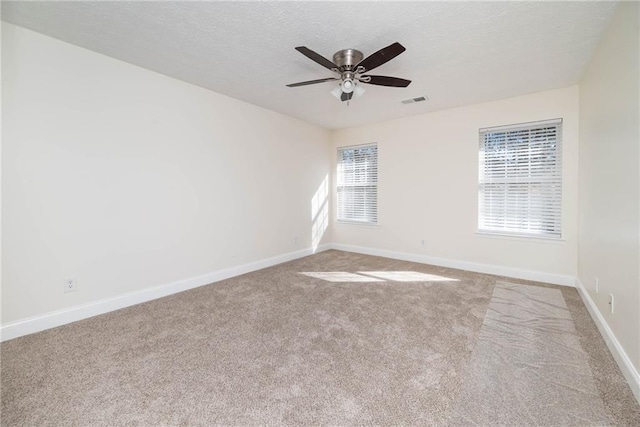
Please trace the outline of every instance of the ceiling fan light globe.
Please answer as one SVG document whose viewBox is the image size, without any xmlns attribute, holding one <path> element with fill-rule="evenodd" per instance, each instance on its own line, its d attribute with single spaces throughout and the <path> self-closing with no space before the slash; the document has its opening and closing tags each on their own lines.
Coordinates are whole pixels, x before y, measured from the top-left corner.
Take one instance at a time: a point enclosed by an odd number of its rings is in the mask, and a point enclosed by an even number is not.
<svg viewBox="0 0 640 427">
<path fill-rule="evenodd" d="M 345 93 L 352 93 L 355 87 L 355 83 L 350 79 L 346 79 L 342 82 L 341 87 L 342 91 Z"/>
</svg>

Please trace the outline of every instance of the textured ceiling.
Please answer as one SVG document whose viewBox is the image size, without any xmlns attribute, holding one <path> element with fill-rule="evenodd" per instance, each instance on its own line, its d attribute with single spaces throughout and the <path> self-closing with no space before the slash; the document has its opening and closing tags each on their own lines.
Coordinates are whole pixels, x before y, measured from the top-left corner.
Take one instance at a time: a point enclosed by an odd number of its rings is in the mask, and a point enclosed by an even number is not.
<svg viewBox="0 0 640 427">
<path fill-rule="evenodd" d="M 1 7 L 3 20 L 215 91 L 331 129 L 340 128 L 567 86 L 578 82 L 616 7 L 614 2 L 303 2 L 4 2 Z M 330 59 L 335 51 L 346 48 L 360 49 L 366 56 L 397 40 L 408 50 L 371 73 L 406 78 L 414 82 L 406 89 L 362 85 L 368 92 L 348 105 L 330 95 L 334 82 L 295 88 L 284 87 L 288 83 L 330 77 L 332 73 L 293 50 L 297 46 L 306 46 Z M 430 99 L 426 102 L 405 105 L 399 101 L 424 95 Z"/>
</svg>

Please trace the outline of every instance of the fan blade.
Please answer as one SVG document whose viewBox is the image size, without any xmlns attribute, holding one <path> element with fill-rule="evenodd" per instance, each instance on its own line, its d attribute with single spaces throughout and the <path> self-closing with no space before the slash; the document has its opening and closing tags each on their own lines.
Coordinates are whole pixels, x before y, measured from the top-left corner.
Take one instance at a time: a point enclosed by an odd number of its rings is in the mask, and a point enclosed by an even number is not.
<svg viewBox="0 0 640 427">
<path fill-rule="evenodd" d="M 347 93 L 343 92 L 341 96 L 341 101 L 349 101 L 353 96 L 353 92 Z"/>
<path fill-rule="evenodd" d="M 369 81 L 361 80 L 359 82 L 370 84 L 383 86 L 394 87 L 407 87 L 412 81 L 395 77 L 384 76 L 368 75 L 364 75 L 360 77 L 363 78 L 369 77 Z"/>
<path fill-rule="evenodd" d="M 331 70 L 338 68 L 338 66 L 331 61 L 304 46 L 294 48 L 298 51 L 310 59 L 319 64 Z"/>
<path fill-rule="evenodd" d="M 354 68 L 356 69 L 359 67 L 364 67 L 366 73 L 371 70 L 380 66 L 394 58 L 406 50 L 400 43 L 396 42 L 374 53 L 363 60 Z"/>
<path fill-rule="evenodd" d="M 327 78 L 314 80 L 295 83 L 285 85 L 288 87 L 295 87 L 314 84 L 321 83 L 334 80 L 339 80 L 339 78 L 335 77 L 331 77 L 333 78 Z"/>
</svg>

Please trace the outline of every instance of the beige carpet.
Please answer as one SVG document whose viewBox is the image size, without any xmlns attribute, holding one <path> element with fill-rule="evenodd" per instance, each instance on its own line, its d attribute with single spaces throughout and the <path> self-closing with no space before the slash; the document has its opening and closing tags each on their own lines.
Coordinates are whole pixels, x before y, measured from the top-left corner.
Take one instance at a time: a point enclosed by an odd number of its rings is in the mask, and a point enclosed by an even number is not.
<svg viewBox="0 0 640 427">
<path fill-rule="evenodd" d="M 1 371 L 2 426 L 194 425 L 458 425 L 462 424 L 577 425 L 640 425 L 640 410 L 575 290 L 338 251 L 326 252 L 165 298 L 3 343 L 0 347 Z M 534 335 L 511 324 L 517 333 L 503 334 L 495 324 L 506 314 L 499 309 L 506 296 L 499 292 L 519 289 L 517 283 L 527 285 L 517 298 L 507 301 L 513 315 L 521 304 L 536 326 Z M 541 307 L 551 302 L 556 311 L 528 310 L 527 304 Z M 518 402 L 508 398 L 515 390 L 528 390 Z M 504 370 L 490 354 L 503 355 Z M 558 361 L 571 353 L 566 370 Z M 576 412 L 576 401 L 592 409 Z M 561 418 L 564 409 L 578 415 Z M 549 348 L 547 336 L 560 344 Z M 545 412 L 542 406 L 551 404 L 553 410 Z M 550 373 L 556 383 L 550 389 Z M 496 375 L 487 375 L 488 366 Z"/>
</svg>

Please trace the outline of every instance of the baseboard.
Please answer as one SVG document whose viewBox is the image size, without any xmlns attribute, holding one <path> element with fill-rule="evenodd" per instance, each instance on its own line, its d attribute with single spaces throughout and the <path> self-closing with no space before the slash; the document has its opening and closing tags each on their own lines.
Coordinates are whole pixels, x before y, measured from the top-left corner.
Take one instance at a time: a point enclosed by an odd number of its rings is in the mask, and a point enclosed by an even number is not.
<svg viewBox="0 0 640 427">
<path fill-rule="evenodd" d="M 575 286 L 575 277 L 536 271 L 517 269 L 494 265 L 475 263 L 452 259 L 434 257 L 418 254 L 391 251 L 372 248 L 333 243 L 331 246 L 332 249 L 340 250 L 401 260 L 433 265 L 470 271 L 528 280 L 573 287 Z"/>
<path fill-rule="evenodd" d="M 309 248 L 276 256 L 194 277 L 136 291 L 44 314 L 4 324 L 0 328 L 0 341 L 5 341 L 91 317 L 149 301 L 244 274 L 307 256 L 330 249 L 330 245 L 326 244 L 315 248 Z"/>
<path fill-rule="evenodd" d="M 640 374 L 633 364 L 610 328 L 605 319 L 579 278 L 576 278 L 576 287 L 578 292 L 604 340 L 618 365 L 622 373 L 630 387 L 638 403 L 640 403 Z"/>
</svg>

